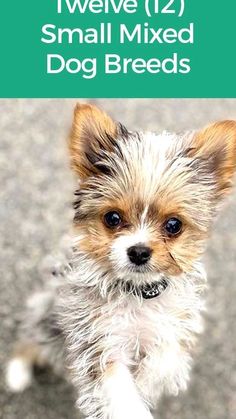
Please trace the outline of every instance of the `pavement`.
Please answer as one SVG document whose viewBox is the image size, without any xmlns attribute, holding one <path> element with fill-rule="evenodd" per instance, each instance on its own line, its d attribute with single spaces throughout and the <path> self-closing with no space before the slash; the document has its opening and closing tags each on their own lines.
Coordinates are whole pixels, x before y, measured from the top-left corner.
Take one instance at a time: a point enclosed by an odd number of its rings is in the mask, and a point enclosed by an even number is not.
<svg viewBox="0 0 236 419">
<path fill-rule="evenodd" d="M 4 386 L 4 368 L 16 336 L 17 327 L 26 297 L 42 284 L 42 262 L 47 254 L 56 252 L 62 237 L 70 227 L 72 216 L 71 204 L 73 189 L 73 182 L 69 169 L 65 141 L 70 126 L 75 100 L 0 100 L 0 274 L 0 419 L 77 419 L 78 415 L 73 406 L 74 402 L 73 390 L 62 380 L 45 371 L 38 374 L 32 387 L 22 395 L 11 395 Z M 205 316 L 206 322 L 205 332 L 199 342 L 191 383 L 187 392 L 179 397 L 170 397 L 162 399 L 156 419 L 235 419 L 236 415 L 236 277 L 236 262 L 235 258 L 236 242 L 236 192 L 212 228 L 212 235 L 205 258 L 210 286 L 207 295 L 209 309 Z M 236 100 L 142 100 L 93 100 L 131 129 L 169 130 L 180 131 L 186 129 L 199 128 L 212 121 L 227 118 L 236 118 Z"/>
</svg>

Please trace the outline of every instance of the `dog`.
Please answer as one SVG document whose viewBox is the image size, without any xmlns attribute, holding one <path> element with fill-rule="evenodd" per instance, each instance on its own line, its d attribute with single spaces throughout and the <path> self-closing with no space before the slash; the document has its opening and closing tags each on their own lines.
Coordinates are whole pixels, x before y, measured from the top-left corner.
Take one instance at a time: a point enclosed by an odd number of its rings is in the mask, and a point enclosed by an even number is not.
<svg viewBox="0 0 236 419">
<path fill-rule="evenodd" d="M 71 164 L 77 180 L 75 199 L 74 234 L 69 247 L 70 254 L 57 270 L 53 271 L 52 279 L 47 284 L 46 289 L 30 298 L 19 334 L 19 341 L 7 368 L 7 384 L 12 391 L 22 391 L 31 384 L 33 365 L 44 366 L 50 364 L 57 373 L 66 375 L 75 386 L 78 406 L 86 417 L 92 419 L 151 419 L 162 393 L 175 394 L 187 389 L 196 339 L 203 329 L 202 312 L 205 308 L 204 293 L 206 286 L 206 274 L 201 261 L 212 226 L 225 198 L 231 190 L 236 163 L 236 121 L 217 122 L 199 131 L 179 134 L 164 132 L 159 134 L 128 131 L 123 125 L 115 122 L 103 111 L 90 104 L 78 104 L 75 109 L 69 144 Z"/>
</svg>

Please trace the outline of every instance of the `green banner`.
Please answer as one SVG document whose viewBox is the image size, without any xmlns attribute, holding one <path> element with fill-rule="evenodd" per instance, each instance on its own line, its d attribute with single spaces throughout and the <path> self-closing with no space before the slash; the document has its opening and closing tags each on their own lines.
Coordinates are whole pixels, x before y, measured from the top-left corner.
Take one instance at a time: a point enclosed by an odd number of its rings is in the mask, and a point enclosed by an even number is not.
<svg viewBox="0 0 236 419">
<path fill-rule="evenodd" d="M 159 98 L 236 97 L 236 0 L 230 0 L 223 2 L 219 0 L 42 0 L 38 1 L 2 0 L 0 8 L 1 12 L 1 35 L 0 97 L 85 97 L 89 98 L 148 97 Z"/>
</svg>

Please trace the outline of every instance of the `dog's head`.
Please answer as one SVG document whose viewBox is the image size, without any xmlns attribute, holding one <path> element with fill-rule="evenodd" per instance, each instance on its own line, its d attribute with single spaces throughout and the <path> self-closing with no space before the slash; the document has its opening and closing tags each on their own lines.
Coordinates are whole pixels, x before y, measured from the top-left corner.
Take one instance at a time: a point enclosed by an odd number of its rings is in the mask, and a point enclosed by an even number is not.
<svg viewBox="0 0 236 419">
<path fill-rule="evenodd" d="M 145 281 L 155 273 L 159 273 L 169 277 L 191 272 L 194 262 L 198 260 L 204 249 L 206 240 L 220 203 L 231 187 L 233 175 L 236 165 L 236 121 L 225 121 L 216 123 L 200 131 L 178 135 L 165 132 L 158 134 L 130 132 L 94 106 L 85 104 L 76 106 L 69 147 L 71 155 L 72 166 L 79 179 L 79 187 L 76 193 L 75 212 L 75 225 L 79 249 L 84 255 L 88 255 L 103 271 L 110 271 L 124 279 L 132 277 L 139 281 Z"/>
</svg>

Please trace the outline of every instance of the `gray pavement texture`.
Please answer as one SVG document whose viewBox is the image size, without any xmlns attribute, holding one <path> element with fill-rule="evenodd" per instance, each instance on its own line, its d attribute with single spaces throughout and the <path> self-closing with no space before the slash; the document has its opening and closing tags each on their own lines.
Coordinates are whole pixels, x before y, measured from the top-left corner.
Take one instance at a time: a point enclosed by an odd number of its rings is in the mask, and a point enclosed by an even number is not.
<svg viewBox="0 0 236 419">
<path fill-rule="evenodd" d="M 64 381 L 46 372 L 37 375 L 34 385 L 22 395 L 13 395 L 8 392 L 4 383 L 4 368 L 15 339 L 19 316 L 23 309 L 25 298 L 34 290 L 39 288 L 41 283 L 41 264 L 46 255 L 57 250 L 61 237 L 68 231 L 72 217 L 71 207 L 73 183 L 68 167 L 65 139 L 71 122 L 73 106 L 76 100 L 0 100 L 0 107 L 0 265 L 0 419 L 74 419 L 78 417 L 73 405 L 74 400 L 73 391 Z M 206 262 L 210 286 L 207 296 L 209 309 L 206 315 L 206 326 L 204 335 L 200 339 L 191 383 L 187 392 L 177 398 L 163 398 L 156 419 L 234 419 L 236 415 L 236 303 L 235 253 L 236 247 L 236 193 L 214 225 L 206 257 Z M 178 131 L 200 127 L 212 121 L 227 118 L 236 118 L 236 100 L 98 100 L 94 101 L 131 129 L 171 130 Z"/>
</svg>

